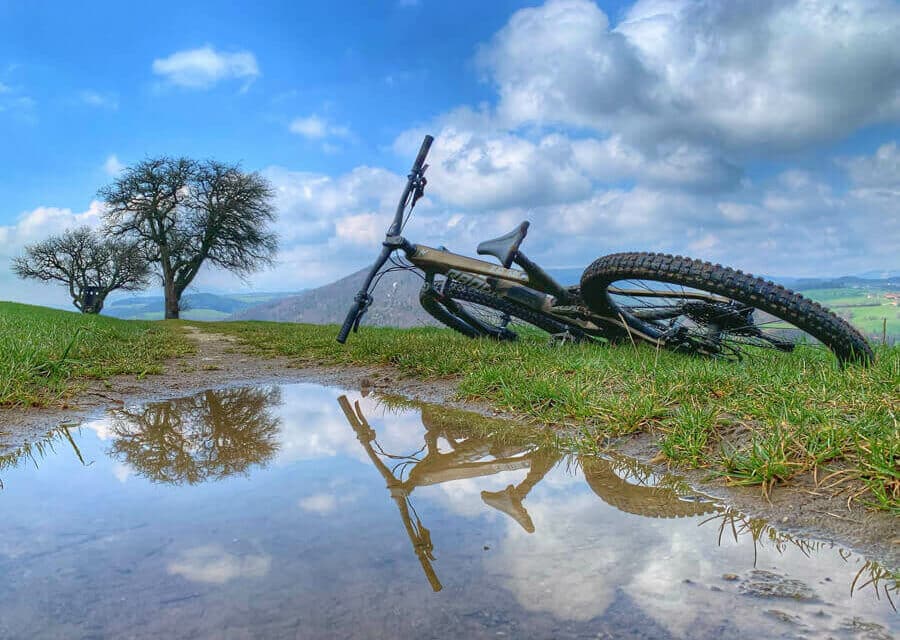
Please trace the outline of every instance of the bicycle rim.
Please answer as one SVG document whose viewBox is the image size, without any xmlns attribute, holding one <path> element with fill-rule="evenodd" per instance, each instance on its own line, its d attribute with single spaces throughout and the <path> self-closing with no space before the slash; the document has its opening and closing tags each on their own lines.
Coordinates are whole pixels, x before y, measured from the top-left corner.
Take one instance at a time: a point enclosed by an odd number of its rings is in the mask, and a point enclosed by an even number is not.
<svg viewBox="0 0 900 640">
<path fill-rule="evenodd" d="M 686 351 L 693 351 L 723 359 L 738 361 L 747 356 L 769 351 L 791 352 L 798 348 L 827 349 L 820 341 L 801 327 L 751 305 L 698 288 L 652 279 L 612 280 L 607 290 L 608 302 L 636 329 L 662 340 L 672 349 Z"/>
</svg>

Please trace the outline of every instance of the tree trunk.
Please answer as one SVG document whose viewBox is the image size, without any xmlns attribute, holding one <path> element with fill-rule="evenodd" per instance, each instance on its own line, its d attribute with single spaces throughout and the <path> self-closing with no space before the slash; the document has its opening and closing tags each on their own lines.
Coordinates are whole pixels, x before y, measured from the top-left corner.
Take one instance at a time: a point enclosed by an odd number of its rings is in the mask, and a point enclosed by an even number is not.
<svg viewBox="0 0 900 640">
<path fill-rule="evenodd" d="M 165 319 L 178 319 L 180 310 L 179 301 L 180 297 L 176 291 L 175 285 L 173 277 L 167 277 L 164 283 L 165 303 Z"/>
</svg>

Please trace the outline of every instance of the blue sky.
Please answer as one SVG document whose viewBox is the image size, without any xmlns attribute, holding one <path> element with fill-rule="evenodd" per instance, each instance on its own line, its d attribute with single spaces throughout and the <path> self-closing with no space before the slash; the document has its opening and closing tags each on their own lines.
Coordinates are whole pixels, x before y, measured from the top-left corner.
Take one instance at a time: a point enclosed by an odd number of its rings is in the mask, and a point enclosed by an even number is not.
<svg viewBox="0 0 900 640">
<path fill-rule="evenodd" d="M 899 267 L 900 239 L 900 5 L 890 0 L 775 2 L 654 0 L 626 3 L 579 0 L 460 2 L 394 0 L 382 2 L 158 2 L 149 7 L 121 2 L 0 2 L 0 261 L 5 263 L 27 244 L 68 226 L 100 224 L 102 209 L 94 195 L 123 166 L 154 154 L 185 155 L 236 161 L 267 176 L 277 189 L 282 252 L 277 266 L 246 281 L 207 271 L 197 280 L 197 290 L 294 290 L 323 283 L 364 265 L 375 252 L 412 154 L 425 131 L 436 135 L 430 196 L 408 230 L 414 240 L 442 243 L 465 254 L 476 242 L 528 218 L 534 223 L 524 249 L 550 266 L 585 265 L 598 255 L 617 250 L 665 250 L 705 258 L 768 274 L 833 275 Z M 18 283 L 0 264 L 0 298 L 66 304 L 62 291 Z"/>
</svg>

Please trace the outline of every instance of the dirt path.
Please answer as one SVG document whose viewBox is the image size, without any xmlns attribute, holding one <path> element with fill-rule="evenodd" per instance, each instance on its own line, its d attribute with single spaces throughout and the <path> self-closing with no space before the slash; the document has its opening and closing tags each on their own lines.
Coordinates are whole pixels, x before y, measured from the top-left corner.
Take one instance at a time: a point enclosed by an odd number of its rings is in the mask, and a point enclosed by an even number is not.
<svg viewBox="0 0 900 640">
<path fill-rule="evenodd" d="M 321 367 L 298 367 L 286 358 L 264 359 L 242 353 L 236 346 L 234 338 L 187 327 L 186 331 L 197 344 L 196 353 L 168 363 L 166 374 L 146 377 L 119 376 L 108 381 L 90 381 L 79 394 L 56 407 L 37 409 L 0 409 L 0 453 L 38 439 L 59 424 L 79 422 L 108 408 L 124 404 L 184 396 L 208 388 L 264 383 L 314 382 L 353 389 L 369 387 L 378 392 L 399 394 L 415 400 L 447 404 L 485 414 L 517 419 L 522 417 L 495 412 L 486 406 L 454 401 L 455 380 L 422 382 L 382 367 L 327 368 Z M 732 488 L 708 477 L 705 472 L 678 472 L 691 482 L 697 490 L 715 497 L 752 517 L 763 518 L 783 531 L 817 538 L 853 549 L 894 568 L 900 567 L 900 518 L 881 512 L 868 511 L 856 502 L 847 507 L 847 490 L 828 491 L 816 487 L 810 478 L 800 480 L 789 487 L 777 487 L 766 500 L 757 488 Z M 643 434 L 612 443 L 617 450 L 649 464 L 659 451 L 653 434 Z M 656 471 L 667 471 L 664 465 L 654 464 Z"/>
</svg>

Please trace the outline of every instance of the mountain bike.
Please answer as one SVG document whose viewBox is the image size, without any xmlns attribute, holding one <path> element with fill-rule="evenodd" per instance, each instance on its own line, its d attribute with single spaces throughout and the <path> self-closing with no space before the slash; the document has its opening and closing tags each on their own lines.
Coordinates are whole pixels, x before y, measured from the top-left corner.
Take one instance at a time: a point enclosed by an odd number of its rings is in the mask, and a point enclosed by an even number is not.
<svg viewBox="0 0 900 640">
<path fill-rule="evenodd" d="M 414 244 L 401 235 L 426 187 L 426 158 L 434 139 L 429 134 L 423 140 L 379 254 L 344 321 L 336 340 L 342 344 L 358 326 L 373 300 L 372 292 L 384 274 L 401 269 L 413 271 L 423 278 L 419 303 L 437 321 L 468 337 L 513 340 L 525 335 L 548 334 L 556 342 L 645 342 L 659 348 L 736 361 L 763 350 L 790 352 L 800 347 L 829 348 L 841 364 L 869 364 L 874 353 L 864 337 L 848 323 L 819 304 L 777 284 L 731 268 L 686 257 L 646 252 L 615 253 L 598 258 L 584 272 L 577 286 L 563 286 L 519 249 L 530 226 L 526 220 L 509 233 L 477 245 L 477 254 L 495 257 L 499 264 L 453 253 L 445 248 Z"/>
</svg>

